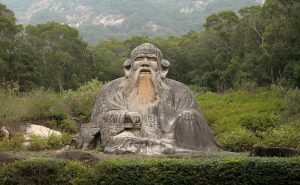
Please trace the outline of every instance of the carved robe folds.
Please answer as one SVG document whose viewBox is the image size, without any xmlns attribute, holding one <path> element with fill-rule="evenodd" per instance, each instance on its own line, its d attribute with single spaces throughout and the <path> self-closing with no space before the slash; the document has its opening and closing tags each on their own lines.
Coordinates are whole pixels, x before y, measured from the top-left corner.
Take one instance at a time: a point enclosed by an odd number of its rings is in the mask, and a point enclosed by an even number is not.
<svg viewBox="0 0 300 185">
<path fill-rule="evenodd" d="M 209 152 L 215 152 L 219 151 L 211 134 L 209 127 L 202 114 L 200 113 L 196 103 L 190 91 L 185 85 L 170 79 L 165 79 L 165 83 L 168 87 L 168 91 L 158 94 L 158 100 L 149 105 L 142 115 L 140 123 L 135 124 L 127 122 L 125 118 L 125 114 L 130 111 L 138 111 L 128 109 L 128 102 L 123 92 L 126 79 L 120 78 L 109 83 L 104 86 L 101 93 L 97 98 L 92 117 L 92 122 L 99 124 L 101 138 L 101 142 L 106 146 L 105 151 L 112 153 L 122 153 L 129 152 L 136 153 L 153 154 L 196 151 Z"/>
<path fill-rule="evenodd" d="M 173 80 L 166 78 L 170 64 L 167 60 L 163 59 L 162 52 L 152 44 L 144 43 L 133 50 L 130 59 L 126 60 L 124 64 L 125 77 L 113 81 L 105 85 L 96 100 L 91 119 L 92 123 L 86 124 L 81 127 L 81 139 L 78 146 L 84 149 L 98 144 L 99 142 L 105 146 L 105 151 L 111 153 L 140 153 L 149 155 L 156 154 L 166 154 L 182 152 L 218 152 L 219 149 L 214 140 L 207 123 L 202 114 L 199 110 L 190 90 L 183 84 Z"/>
</svg>

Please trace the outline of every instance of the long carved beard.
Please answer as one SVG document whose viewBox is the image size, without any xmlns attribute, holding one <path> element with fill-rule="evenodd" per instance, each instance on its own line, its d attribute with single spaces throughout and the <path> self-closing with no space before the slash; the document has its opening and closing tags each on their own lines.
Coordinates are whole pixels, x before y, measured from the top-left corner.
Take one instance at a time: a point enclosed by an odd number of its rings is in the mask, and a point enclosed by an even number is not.
<svg viewBox="0 0 300 185">
<path fill-rule="evenodd" d="M 150 74 L 140 74 L 139 77 L 137 87 L 137 99 L 140 104 L 147 104 L 151 102 L 155 101 L 156 98 L 155 93 L 155 87 L 152 80 L 152 75 Z"/>
<path fill-rule="evenodd" d="M 127 83 L 124 84 L 124 89 L 123 94 L 124 92 L 125 97 L 127 97 L 128 108 L 139 112 L 143 112 L 147 110 L 148 105 L 155 101 L 157 98 L 157 84 L 156 86 L 157 81 L 154 70 L 150 73 L 152 74 L 141 74 L 139 70 L 134 73 L 128 78 Z"/>
</svg>

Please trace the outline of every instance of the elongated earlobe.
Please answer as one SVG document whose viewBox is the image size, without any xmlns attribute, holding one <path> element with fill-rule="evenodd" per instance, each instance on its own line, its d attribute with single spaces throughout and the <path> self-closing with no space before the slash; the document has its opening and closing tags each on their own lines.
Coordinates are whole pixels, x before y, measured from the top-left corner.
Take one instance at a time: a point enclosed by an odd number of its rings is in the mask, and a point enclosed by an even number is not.
<svg viewBox="0 0 300 185">
<path fill-rule="evenodd" d="M 127 59 L 123 64 L 125 75 L 126 78 L 128 78 L 130 73 L 131 65 L 131 60 L 129 59 Z"/>
<path fill-rule="evenodd" d="M 168 60 L 164 59 L 161 61 L 161 70 L 160 75 L 162 79 L 165 79 L 169 69 L 170 63 Z"/>
</svg>

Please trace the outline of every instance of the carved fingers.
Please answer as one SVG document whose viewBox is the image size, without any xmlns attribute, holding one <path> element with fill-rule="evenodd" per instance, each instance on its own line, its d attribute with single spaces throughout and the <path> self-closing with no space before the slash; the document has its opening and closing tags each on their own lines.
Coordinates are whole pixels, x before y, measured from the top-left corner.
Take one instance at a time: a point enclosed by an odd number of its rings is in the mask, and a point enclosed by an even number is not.
<svg viewBox="0 0 300 185">
<path fill-rule="evenodd" d="M 193 111 L 182 111 L 179 115 L 180 118 L 188 120 L 196 119 L 197 117 L 197 113 Z"/>
<path fill-rule="evenodd" d="M 129 112 L 127 113 L 126 113 L 125 117 L 130 119 L 132 123 L 139 123 L 141 120 L 141 115 L 137 112 Z"/>
</svg>

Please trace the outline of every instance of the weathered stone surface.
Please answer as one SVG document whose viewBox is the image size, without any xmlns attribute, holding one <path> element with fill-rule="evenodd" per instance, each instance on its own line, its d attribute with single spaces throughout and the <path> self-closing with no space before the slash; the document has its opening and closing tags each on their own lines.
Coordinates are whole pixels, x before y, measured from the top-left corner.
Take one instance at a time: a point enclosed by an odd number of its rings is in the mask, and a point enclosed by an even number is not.
<svg viewBox="0 0 300 185">
<path fill-rule="evenodd" d="M 6 139 L 10 138 L 9 137 L 9 132 L 5 126 L 0 126 L 0 141 Z"/>
<path fill-rule="evenodd" d="M 46 127 L 40 125 L 30 124 L 26 124 L 24 127 L 24 136 L 25 140 L 30 140 L 30 136 L 33 135 L 44 137 L 51 137 L 49 136 L 54 135 L 58 136 L 63 135 L 58 131 L 56 131 Z"/>
<path fill-rule="evenodd" d="M 96 100 L 91 119 L 91 123 L 82 125 L 81 139 L 83 149 L 93 145 L 95 138 L 100 136 L 102 145 L 105 145 L 105 151 L 111 153 L 140 153 L 149 155 L 170 153 L 203 151 L 204 152 L 218 152 L 220 150 L 214 140 L 209 127 L 203 115 L 200 111 L 194 99 L 190 90 L 182 83 L 166 78 L 170 66 L 170 62 L 164 59 L 161 51 L 151 44 L 145 43 L 134 49 L 131 54 L 131 58 L 125 61 L 124 65 L 125 77 L 117 79 L 105 85 Z"/>
<path fill-rule="evenodd" d="M 68 151 L 62 150 L 57 152 L 53 155 L 53 157 L 62 159 L 66 159 L 71 160 L 84 162 L 87 163 L 91 163 L 100 160 L 98 157 L 88 152 L 83 151 L 79 150 Z"/>
</svg>

